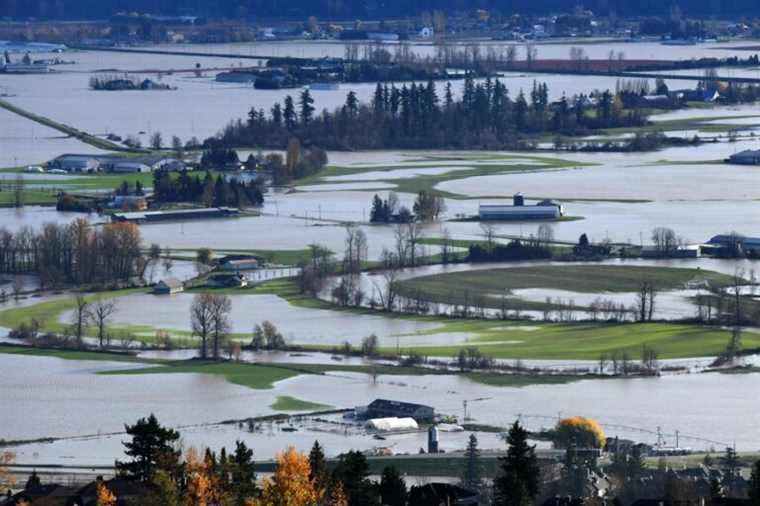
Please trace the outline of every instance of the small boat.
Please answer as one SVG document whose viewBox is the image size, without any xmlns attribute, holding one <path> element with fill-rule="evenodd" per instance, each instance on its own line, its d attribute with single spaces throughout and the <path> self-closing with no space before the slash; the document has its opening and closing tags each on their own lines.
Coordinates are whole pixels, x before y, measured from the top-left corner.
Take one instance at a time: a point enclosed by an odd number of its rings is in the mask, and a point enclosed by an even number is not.
<svg viewBox="0 0 760 506">
<path fill-rule="evenodd" d="M 289 426 L 287 427 L 283 427 L 281 430 L 284 432 L 294 432 L 298 431 L 297 427 Z"/>
</svg>

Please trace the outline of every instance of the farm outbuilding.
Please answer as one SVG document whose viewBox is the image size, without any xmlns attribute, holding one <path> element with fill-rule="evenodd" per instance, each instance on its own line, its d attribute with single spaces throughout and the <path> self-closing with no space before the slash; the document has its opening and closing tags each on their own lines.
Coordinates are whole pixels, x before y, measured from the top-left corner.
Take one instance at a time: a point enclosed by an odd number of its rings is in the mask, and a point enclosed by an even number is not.
<svg viewBox="0 0 760 506">
<path fill-rule="evenodd" d="M 411 418 L 417 421 L 432 421 L 434 417 L 434 408 L 426 405 L 381 399 L 377 399 L 369 404 L 366 409 L 366 418 L 372 419 L 375 418 Z"/>
<path fill-rule="evenodd" d="M 391 417 L 389 418 L 383 418 L 371 419 L 366 422 L 364 426 L 368 429 L 383 432 L 418 430 L 419 426 L 413 418 L 399 418 Z"/>
</svg>

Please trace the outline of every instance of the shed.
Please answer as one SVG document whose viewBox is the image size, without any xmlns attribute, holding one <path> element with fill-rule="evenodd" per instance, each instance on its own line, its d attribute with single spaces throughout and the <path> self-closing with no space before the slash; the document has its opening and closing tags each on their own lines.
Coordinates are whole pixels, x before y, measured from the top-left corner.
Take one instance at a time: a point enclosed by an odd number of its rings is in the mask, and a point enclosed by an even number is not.
<svg viewBox="0 0 760 506">
<path fill-rule="evenodd" d="M 182 292 L 184 289 L 182 282 L 175 278 L 167 278 L 160 281 L 155 285 L 153 292 L 156 294 L 172 294 Z"/>
</svg>

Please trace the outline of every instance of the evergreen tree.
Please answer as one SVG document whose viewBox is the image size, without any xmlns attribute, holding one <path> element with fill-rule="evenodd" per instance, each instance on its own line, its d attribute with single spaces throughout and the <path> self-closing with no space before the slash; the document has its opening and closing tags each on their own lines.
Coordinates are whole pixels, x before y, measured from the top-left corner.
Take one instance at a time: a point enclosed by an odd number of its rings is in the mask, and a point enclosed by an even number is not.
<svg viewBox="0 0 760 506">
<path fill-rule="evenodd" d="M 494 480 L 495 506 L 531 506 L 538 493 L 539 483 L 539 469 L 534 446 L 528 446 L 528 432 L 516 421 L 509 430 L 507 440 L 508 446 L 507 455 L 500 459 L 500 475 Z"/>
<path fill-rule="evenodd" d="M 343 483 L 346 494 L 349 499 L 349 506 L 371 506 L 378 504 L 378 495 L 375 489 L 375 485 L 369 480 L 369 467 L 366 458 L 361 452 L 355 451 L 350 451 L 339 456 L 339 461 L 333 472 L 333 480 Z"/>
<path fill-rule="evenodd" d="M 287 95 L 284 100 L 284 104 L 283 119 L 285 124 L 285 128 L 289 131 L 293 131 L 295 129 L 297 121 L 295 110 L 294 103 L 292 96 Z"/>
<path fill-rule="evenodd" d="M 379 487 L 379 492 L 382 506 L 406 506 L 408 493 L 405 481 L 396 468 L 392 466 L 386 466 L 383 470 Z"/>
<path fill-rule="evenodd" d="M 283 118 L 283 113 L 282 108 L 279 102 L 276 102 L 272 108 L 271 113 L 272 122 L 274 126 L 278 128 L 282 126 Z"/>
<path fill-rule="evenodd" d="M 311 122 L 315 109 L 313 105 L 314 101 L 307 87 L 301 92 L 299 104 L 300 108 L 300 120 L 303 125 L 307 125 Z"/>
<path fill-rule="evenodd" d="M 752 466 L 751 474 L 749 484 L 749 497 L 751 506 L 760 506 L 760 460 L 755 462 Z"/>
<path fill-rule="evenodd" d="M 467 489 L 474 491 L 478 491 L 481 487 L 482 483 L 482 470 L 480 460 L 480 452 L 477 439 L 475 435 L 471 434 L 469 438 L 467 447 L 465 451 L 465 466 L 462 478 L 462 486 Z"/>
<path fill-rule="evenodd" d="M 132 479 L 147 483 L 152 480 L 157 471 L 162 470 L 172 473 L 176 470 L 179 460 L 180 452 L 174 448 L 180 437 L 178 433 L 172 429 L 161 426 L 155 416 L 151 414 L 148 418 L 139 419 L 135 425 L 125 425 L 125 432 L 133 439 L 124 443 L 125 449 L 124 453 L 133 460 L 126 462 L 115 461 L 115 467 L 118 473 Z"/>
<path fill-rule="evenodd" d="M 256 476 L 253 458 L 253 452 L 243 441 L 236 441 L 236 446 L 234 454 L 230 458 L 230 478 L 234 500 L 237 506 L 242 506 L 246 503 L 246 498 L 254 497 L 258 491 L 256 483 Z"/>
<path fill-rule="evenodd" d="M 309 454 L 310 474 L 310 479 L 321 486 L 325 486 L 329 476 L 325 456 L 322 448 L 318 441 L 315 441 Z"/>
</svg>

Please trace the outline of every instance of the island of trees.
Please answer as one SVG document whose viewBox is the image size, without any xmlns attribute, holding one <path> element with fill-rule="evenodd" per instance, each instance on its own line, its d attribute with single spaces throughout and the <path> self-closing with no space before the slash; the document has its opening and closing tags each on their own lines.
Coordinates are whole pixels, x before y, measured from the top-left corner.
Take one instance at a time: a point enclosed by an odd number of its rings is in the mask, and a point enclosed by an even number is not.
<svg viewBox="0 0 760 506">
<path fill-rule="evenodd" d="M 548 85 L 536 82 L 527 95 L 521 90 L 514 99 L 500 80 L 487 79 L 481 84 L 467 77 L 461 98 L 455 98 L 451 84 L 447 82 L 441 95 L 434 82 L 398 86 L 377 84 L 371 104 L 361 104 L 353 91 L 348 92 L 345 104 L 331 112 L 326 110 L 316 114 L 313 99 L 308 89 L 302 92 L 297 103 L 290 95 L 281 103 L 275 103 L 270 111 L 251 109 L 246 121 L 237 120 L 227 125 L 217 138 L 208 139 L 206 143 L 220 143 L 225 146 L 258 146 L 283 149 L 293 137 L 328 150 L 365 149 L 523 149 L 531 147 L 531 136 L 539 134 L 580 135 L 607 128 L 644 126 L 646 118 L 641 108 L 626 109 L 617 95 L 610 91 L 594 92 L 593 96 L 579 95 L 571 98 L 563 97 L 556 103 L 550 103 Z"/>
</svg>

